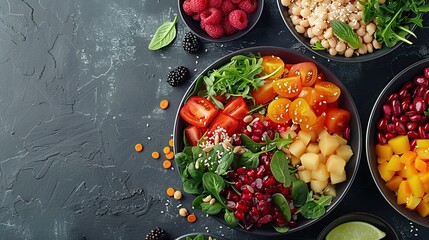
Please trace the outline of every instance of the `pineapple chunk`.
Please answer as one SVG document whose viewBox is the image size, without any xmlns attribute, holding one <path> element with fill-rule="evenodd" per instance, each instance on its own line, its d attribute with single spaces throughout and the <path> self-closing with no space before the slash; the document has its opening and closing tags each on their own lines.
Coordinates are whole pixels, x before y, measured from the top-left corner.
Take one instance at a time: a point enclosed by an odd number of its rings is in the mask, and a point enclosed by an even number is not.
<svg viewBox="0 0 429 240">
<path fill-rule="evenodd" d="M 306 147 L 305 143 L 302 141 L 298 139 L 289 145 L 289 149 L 290 153 L 298 158 L 299 158 L 305 153 Z"/>
<path fill-rule="evenodd" d="M 298 173 L 299 179 L 307 183 L 309 183 L 311 180 L 311 171 L 309 170 L 299 170 Z"/>
<path fill-rule="evenodd" d="M 341 145 L 336 149 L 335 154 L 341 157 L 347 162 L 352 157 L 353 153 L 353 151 L 350 145 Z"/>
<path fill-rule="evenodd" d="M 339 141 L 340 145 L 346 145 L 347 144 L 347 140 L 346 140 L 342 137 L 337 134 L 334 134 L 334 135 L 337 139 Z"/>
<path fill-rule="evenodd" d="M 292 155 L 290 158 L 290 159 L 292 166 L 295 166 L 301 164 L 301 160 L 298 158 Z"/>
<path fill-rule="evenodd" d="M 326 129 L 322 130 L 318 135 L 318 138 L 319 140 L 322 139 L 327 136 L 331 136 L 327 130 Z"/>
<path fill-rule="evenodd" d="M 317 154 L 319 155 L 319 162 L 325 164 L 326 164 L 326 162 L 328 158 L 329 157 L 325 156 L 321 153 Z"/>
<path fill-rule="evenodd" d="M 325 164 L 319 164 L 317 169 L 313 170 L 312 169 L 311 175 L 312 179 L 317 180 L 323 181 L 328 179 L 329 177 L 329 173 Z"/>
<path fill-rule="evenodd" d="M 306 152 L 312 153 L 316 153 L 316 154 L 320 153 L 320 149 L 318 143 L 314 143 L 312 142 L 310 143 L 309 143 L 307 147 Z"/>
<path fill-rule="evenodd" d="M 286 139 L 289 137 L 289 134 L 292 139 L 293 139 L 297 136 L 296 132 L 289 127 L 288 127 L 286 131 L 284 132 L 280 132 L 280 134 L 279 134 L 281 138 Z"/>
<path fill-rule="evenodd" d="M 337 138 L 334 136 L 328 135 L 330 136 L 325 136 L 324 138 L 320 139 L 319 143 L 319 147 L 321 151 L 322 154 L 326 156 L 333 154 L 337 148 L 340 144 Z"/>
<path fill-rule="evenodd" d="M 345 166 L 346 162 L 342 158 L 337 155 L 331 155 L 327 160 L 326 165 L 329 172 L 337 175 L 341 175 L 343 174 L 345 170 Z"/>
<path fill-rule="evenodd" d="M 298 139 L 299 139 L 304 142 L 305 145 L 307 146 L 310 142 L 312 138 L 312 135 L 316 135 L 314 134 L 310 131 L 300 130 L 298 133 Z"/>
<path fill-rule="evenodd" d="M 302 166 L 306 169 L 311 170 L 316 170 L 319 166 L 319 155 L 314 153 L 304 153 L 300 158 Z"/>
<path fill-rule="evenodd" d="M 328 184 L 328 180 L 323 181 L 317 180 L 311 180 L 310 184 L 310 188 L 314 191 L 312 192 L 318 193 L 322 193 L 325 188 L 326 188 Z"/>
<path fill-rule="evenodd" d="M 336 192 L 335 185 L 331 184 L 328 184 L 328 185 L 325 190 L 324 193 L 324 194 L 329 196 L 336 197 Z"/>
<path fill-rule="evenodd" d="M 338 174 L 330 173 L 330 179 L 332 184 L 336 184 L 342 182 L 346 180 L 346 174 L 344 170 L 343 174 Z"/>
</svg>

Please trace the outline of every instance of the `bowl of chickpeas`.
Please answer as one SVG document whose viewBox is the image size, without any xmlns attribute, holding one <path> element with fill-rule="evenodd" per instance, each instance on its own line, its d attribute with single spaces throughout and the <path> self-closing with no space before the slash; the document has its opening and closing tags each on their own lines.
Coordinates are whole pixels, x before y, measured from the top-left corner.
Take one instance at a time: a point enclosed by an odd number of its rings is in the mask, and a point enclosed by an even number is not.
<svg viewBox="0 0 429 240">
<path fill-rule="evenodd" d="M 364 7 L 358 0 L 278 0 L 278 6 L 282 17 L 287 27 L 297 40 L 314 53 L 325 58 L 341 62 L 360 62 L 372 60 L 384 56 L 399 47 L 402 42 L 399 42 L 392 47 L 386 47 L 376 39 L 375 34 L 377 30 L 377 26 L 373 20 L 366 25 L 362 18 Z M 331 19 L 346 24 L 356 33 L 361 44 L 359 48 L 353 47 L 348 43 L 336 36 L 330 23 Z M 415 29 L 416 25 L 411 25 L 411 32 Z M 382 4 L 386 0 L 378 0 Z"/>
</svg>

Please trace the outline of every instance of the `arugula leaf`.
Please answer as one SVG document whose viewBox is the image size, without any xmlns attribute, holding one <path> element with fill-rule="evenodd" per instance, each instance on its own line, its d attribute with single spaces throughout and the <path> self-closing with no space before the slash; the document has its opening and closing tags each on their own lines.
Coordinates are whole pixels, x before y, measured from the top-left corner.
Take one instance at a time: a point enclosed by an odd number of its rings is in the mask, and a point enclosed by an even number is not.
<svg viewBox="0 0 429 240">
<path fill-rule="evenodd" d="M 335 35 L 347 43 L 354 48 L 358 49 L 361 45 L 361 43 L 358 36 L 353 30 L 350 26 L 342 22 L 335 20 L 331 20 L 330 23 Z"/>
<path fill-rule="evenodd" d="M 317 51 L 321 50 L 325 50 L 327 49 L 323 47 L 320 41 L 317 41 L 315 44 L 311 45 L 311 47 L 312 49 Z"/>
</svg>

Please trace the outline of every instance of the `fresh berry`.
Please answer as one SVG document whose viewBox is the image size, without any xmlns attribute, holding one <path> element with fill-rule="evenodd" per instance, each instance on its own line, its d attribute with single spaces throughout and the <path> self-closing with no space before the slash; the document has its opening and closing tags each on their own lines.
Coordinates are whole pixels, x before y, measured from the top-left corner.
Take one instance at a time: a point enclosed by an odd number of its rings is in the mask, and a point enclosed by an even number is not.
<svg viewBox="0 0 429 240">
<path fill-rule="evenodd" d="M 220 10 L 216 8 L 209 8 L 209 9 L 199 14 L 202 22 L 205 22 L 206 25 L 216 25 L 220 23 L 222 19 L 222 15 Z"/>
<path fill-rule="evenodd" d="M 243 10 L 233 10 L 229 15 L 229 20 L 232 26 L 238 29 L 239 30 L 243 30 L 248 26 L 248 22 L 247 15 Z"/>
<path fill-rule="evenodd" d="M 223 16 L 228 16 L 230 12 L 236 9 L 237 9 L 237 7 L 233 2 L 232 4 L 231 0 L 224 0 L 221 7 L 221 11 Z"/>
<path fill-rule="evenodd" d="M 201 20 L 200 15 L 199 13 L 194 13 L 196 14 L 192 15 L 193 20 L 198 21 L 200 21 Z"/>
<path fill-rule="evenodd" d="M 217 8 L 219 9 L 222 5 L 223 0 L 209 0 L 208 6 L 211 7 Z"/>
<path fill-rule="evenodd" d="M 244 0 L 238 4 L 238 7 L 242 10 L 248 14 L 254 13 L 257 8 L 257 1 L 255 0 Z"/>
<path fill-rule="evenodd" d="M 200 13 L 207 9 L 208 4 L 208 0 L 190 0 L 191 2 L 191 4 L 193 12 Z"/>
<path fill-rule="evenodd" d="M 200 28 L 203 30 L 205 30 L 206 24 L 205 22 L 201 21 L 200 22 Z"/>
<path fill-rule="evenodd" d="M 219 24 L 215 25 L 205 25 L 205 30 L 209 36 L 213 37 L 214 38 L 219 38 L 224 34 L 224 30 L 222 26 Z"/>
<path fill-rule="evenodd" d="M 200 48 L 200 42 L 197 36 L 192 33 L 193 32 L 189 32 L 187 33 L 186 33 L 182 43 L 183 47 L 184 50 L 189 53 L 194 54 L 198 52 Z"/>
<path fill-rule="evenodd" d="M 229 36 L 235 33 L 236 31 L 237 33 L 237 29 L 231 25 L 230 21 L 229 23 L 229 19 L 230 18 L 227 17 L 223 18 L 222 23 L 221 22 L 223 29 L 224 27 L 224 34 L 227 36 Z"/>
<path fill-rule="evenodd" d="M 172 86 L 176 86 L 181 84 L 185 81 L 189 74 L 188 68 L 181 66 L 178 67 L 168 73 L 167 78 L 167 82 Z"/>
<path fill-rule="evenodd" d="M 146 236 L 145 240 L 167 240 L 168 238 L 167 233 L 162 228 L 158 227 L 152 229 L 150 233 Z"/>
<path fill-rule="evenodd" d="M 237 4 L 243 1 L 244 0 L 231 0 L 231 2 L 234 2 L 232 3 Z"/>
<path fill-rule="evenodd" d="M 186 0 L 183 4 L 183 7 L 182 5 L 184 12 L 187 14 L 185 15 L 191 16 L 193 15 L 193 11 L 192 9 L 191 2 L 190 0 Z"/>
</svg>

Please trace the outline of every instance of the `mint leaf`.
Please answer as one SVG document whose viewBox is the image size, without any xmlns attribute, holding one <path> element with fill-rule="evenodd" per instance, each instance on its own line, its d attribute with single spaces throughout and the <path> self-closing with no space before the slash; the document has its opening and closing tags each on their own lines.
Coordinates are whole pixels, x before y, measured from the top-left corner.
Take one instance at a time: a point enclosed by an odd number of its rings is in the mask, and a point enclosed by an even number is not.
<svg viewBox="0 0 429 240">
<path fill-rule="evenodd" d="M 346 42 L 352 47 L 357 49 L 361 46 L 361 42 L 359 40 L 358 36 L 353 30 L 350 26 L 342 22 L 335 20 L 331 20 L 330 23 L 333 29 L 335 35 L 341 39 Z"/>
</svg>

